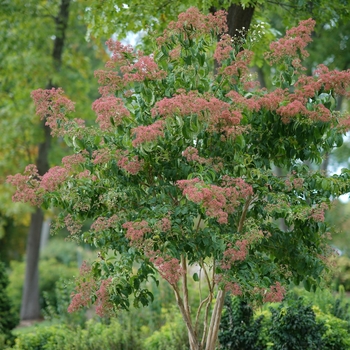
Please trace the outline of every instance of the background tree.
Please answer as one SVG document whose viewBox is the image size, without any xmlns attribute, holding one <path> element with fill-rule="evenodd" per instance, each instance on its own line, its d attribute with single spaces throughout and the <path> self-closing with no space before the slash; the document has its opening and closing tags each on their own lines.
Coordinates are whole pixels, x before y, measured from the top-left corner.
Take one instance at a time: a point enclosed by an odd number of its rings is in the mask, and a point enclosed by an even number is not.
<svg viewBox="0 0 350 350">
<path fill-rule="evenodd" d="M 97 41 L 87 46 L 85 39 L 86 27 L 83 22 L 84 2 L 63 0 L 50 2 L 44 1 L 28 1 L 24 6 L 22 1 L 1 1 L 1 9 L 0 20 L 2 29 L 0 33 L 2 45 L 0 70 L 2 79 L 0 92 L 1 96 L 0 119 L 2 133 L 0 161 L 2 165 L 1 178 L 3 179 L 15 169 L 23 168 L 28 162 L 36 162 L 40 173 L 44 174 L 49 168 L 49 163 L 55 164 L 57 155 L 62 153 L 57 146 L 62 145 L 62 140 L 54 144 L 55 151 L 49 156 L 50 141 L 51 137 L 49 128 L 37 118 L 33 118 L 33 110 L 30 101 L 30 92 L 39 87 L 49 88 L 56 85 L 65 86 L 67 91 L 81 100 L 81 105 L 76 106 L 79 111 L 94 95 L 93 89 L 95 85 L 92 72 L 93 67 L 98 67 L 98 57 L 104 57 L 104 52 Z M 44 214 L 40 208 L 33 212 L 29 207 L 11 205 L 11 192 L 6 184 L 1 184 L 0 204 L 1 216 L 3 220 L 3 231 L 2 244 L 10 241 L 9 236 L 17 231 L 12 229 L 13 225 L 30 225 L 26 253 L 27 267 L 21 314 L 21 319 L 36 319 L 40 316 L 37 266 L 38 262 L 40 239 Z M 17 238 L 17 242 L 24 238 L 22 229 L 22 235 Z M 18 246 L 24 245 L 19 242 Z"/>
<path fill-rule="evenodd" d="M 67 226 L 72 238 L 93 244 L 101 250 L 100 259 L 91 268 L 85 264 L 69 309 L 73 311 L 95 301 L 97 314 L 109 313 L 113 307 L 128 309 L 131 297 L 135 306 L 146 305 L 154 298 L 146 283 L 149 278 L 157 278 L 157 274 L 166 280 L 172 289 L 188 331 L 191 349 L 214 349 L 226 291 L 261 302 L 282 300 L 287 284 L 304 282 L 307 289 L 314 289 L 319 285 L 330 251 L 327 243 L 327 225 L 324 221 L 324 213 L 333 198 L 349 190 L 349 170 L 329 177 L 318 171 L 311 171 L 302 161 L 320 162 L 324 153 L 341 144 L 343 134 L 348 128 L 348 116 L 333 112 L 335 95 L 347 95 L 350 82 L 350 72 L 330 71 L 321 64 L 313 76 L 304 76 L 302 62 L 315 23 L 310 19 L 289 30 L 284 38 L 272 44 L 265 57 L 275 68 L 277 89 L 270 91 L 258 88 L 249 69 L 256 38 L 254 31 L 246 42 L 226 35 L 226 15 L 222 12 L 205 16 L 192 7 L 157 40 L 157 48 L 153 56 L 144 56 L 127 46 L 109 40 L 108 47 L 112 54 L 106 70 L 96 71 L 102 96 L 92 104 L 100 127 L 83 127 L 81 120 L 71 121 L 68 117 L 74 108 L 61 89 L 38 90 L 33 93 L 38 115 L 46 119 L 54 134 L 64 138 L 76 153 L 62 159 L 62 166 L 52 168 L 41 177 L 34 165 L 27 166 L 25 173 L 9 177 L 9 181 L 18 187 L 14 199 L 62 208 L 55 227 Z M 208 295 L 202 295 L 197 311 L 190 301 L 187 283 L 191 274 L 200 291 L 202 281 L 208 285 Z M 291 171 L 287 179 L 275 176 L 271 170 L 272 164 L 287 167 Z M 81 232 L 81 225 L 88 219 L 94 221 L 89 231 Z M 284 219 L 288 229 L 283 232 L 277 223 L 280 218 Z M 211 72 L 214 59 L 221 63 L 216 73 Z"/>
</svg>

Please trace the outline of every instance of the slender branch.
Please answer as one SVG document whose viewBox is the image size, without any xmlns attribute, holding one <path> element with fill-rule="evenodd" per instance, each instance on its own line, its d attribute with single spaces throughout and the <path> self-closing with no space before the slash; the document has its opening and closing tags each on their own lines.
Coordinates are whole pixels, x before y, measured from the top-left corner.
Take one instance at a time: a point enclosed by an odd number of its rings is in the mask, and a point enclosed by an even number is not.
<svg viewBox="0 0 350 350">
<path fill-rule="evenodd" d="M 207 336 L 208 330 L 208 322 L 209 312 L 211 304 L 213 297 L 213 293 L 210 293 L 208 297 L 209 297 L 209 299 L 206 306 L 205 310 L 204 319 L 204 326 L 202 338 L 201 343 L 201 348 L 205 347 L 204 346 L 204 343 Z"/>
<path fill-rule="evenodd" d="M 242 213 L 239 223 L 237 231 L 240 233 L 243 227 L 244 221 L 246 217 L 246 215 L 248 211 L 249 206 L 252 200 L 252 198 L 250 195 L 245 203 Z"/>
<path fill-rule="evenodd" d="M 198 343 L 195 332 L 193 328 L 191 320 L 188 316 L 185 308 L 184 303 L 180 295 L 180 293 L 178 289 L 178 285 L 170 284 L 174 291 L 176 299 L 176 301 L 182 315 L 184 321 L 185 321 L 189 336 L 189 339 L 190 343 L 194 344 L 198 349 Z"/>
<path fill-rule="evenodd" d="M 181 263 L 183 271 L 182 277 L 182 281 L 183 299 L 185 310 L 186 313 L 188 318 L 191 319 L 189 305 L 188 291 L 187 278 L 187 263 L 185 255 L 182 255 L 181 258 Z"/>
</svg>

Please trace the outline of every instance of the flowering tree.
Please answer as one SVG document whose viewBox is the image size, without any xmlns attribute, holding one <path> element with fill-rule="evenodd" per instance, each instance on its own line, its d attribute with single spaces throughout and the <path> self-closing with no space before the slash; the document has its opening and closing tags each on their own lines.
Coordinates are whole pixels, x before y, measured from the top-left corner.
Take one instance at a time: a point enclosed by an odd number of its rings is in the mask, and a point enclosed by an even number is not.
<svg viewBox="0 0 350 350">
<path fill-rule="evenodd" d="M 324 220 L 324 213 L 333 198 L 349 191 L 349 170 L 328 178 L 320 172 L 310 170 L 304 161 L 321 162 L 323 154 L 342 143 L 342 135 L 350 125 L 347 117 L 333 111 L 336 95 L 349 96 L 350 72 L 330 71 L 323 64 L 316 69 L 313 76 L 303 75 L 302 58 L 308 54 L 305 50 L 315 23 L 310 19 L 289 30 L 284 38 L 272 44 L 265 57 L 276 69 L 276 88 L 272 91 L 260 89 L 249 69 L 254 40 L 248 38 L 244 43 L 225 34 L 227 28 L 224 11 L 205 16 L 193 7 L 173 22 L 158 40 L 154 55 L 146 56 L 130 47 L 111 40 L 106 43 L 112 54 L 105 70 L 95 72 L 99 80 L 101 97 L 92 104 L 99 126 L 85 126 L 82 120 L 67 118 L 75 108 L 61 89 L 34 91 L 32 95 L 37 107 L 37 112 L 51 128 L 53 134 L 63 138 L 75 153 L 62 159 L 62 166 L 56 166 L 40 177 L 34 165 L 28 166 L 24 174 L 11 175 L 8 180 L 18 188 L 13 200 L 62 209 L 55 224 L 56 229 L 66 225 L 72 239 L 93 244 L 100 249 L 100 258 L 90 267 L 84 264 L 69 310 L 95 303 L 98 314 L 108 313 L 115 308 L 128 309 L 132 299 L 134 306 L 147 305 L 153 298 L 146 281 L 160 277 L 166 280 L 174 291 L 176 301 L 187 327 L 191 349 L 214 350 L 225 293 L 246 296 L 259 302 L 280 301 L 289 282 L 299 283 L 303 281 L 309 290 L 319 284 L 331 250 L 327 244 L 328 228 Z M 200 305 L 189 305 L 188 278 L 193 278 L 200 291 Z M 273 174 L 272 165 L 287 167 L 291 174 L 282 178 Z M 94 220 L 89 230 L 82 233 L 82 224 L 87 220 Z M 283 218 L 288 230 L 281 230 L 278 223 Z M 205 296 L 201 286 L 205 282 L 208 292 Z M 218 67 L 214 73 L 214 59 Z"/>
</svg>

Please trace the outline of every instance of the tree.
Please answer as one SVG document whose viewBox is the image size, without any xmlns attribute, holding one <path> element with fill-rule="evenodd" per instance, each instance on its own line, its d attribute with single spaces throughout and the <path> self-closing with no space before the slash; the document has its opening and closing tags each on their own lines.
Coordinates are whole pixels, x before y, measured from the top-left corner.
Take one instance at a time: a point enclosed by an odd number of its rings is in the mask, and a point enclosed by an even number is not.
<svg viewBox="0 0 350 350">
<path fill-rule="evenodd" d="M 55 157 L 58 147 L 54 144 L 56 151 L 49 153 L 51 146 L 50 129 L 37 118 L 33 118 L 33 108 L 30 102 L 30 91 L 39 87 L 64 86 L 84 104 L 90 97 L 92 84 L 92 67 L 98 67 L 95 56 L 100 46 L 97 41 L 93 43 L 93 50 L 81 50 L 81 43 L 84 43 L 84 48 L 88 48 L 84 39 L 86 28 L 83 22 L 84 2 L 66 0 L 52 1 L 27 1 L 25 5 L 20 1 L 1 1 L 0 21 L 4 30 L 0 31 L 1 41 L 4 48 L 1 53 L 1 74 L 4 78 L 0 86 L 1 102 L 0 106 L 2 135 L 0 159 L 2 167 L 0 178 L 4 179 L 18 168 L 23 169 L 28 162 L 36 162 L 40 175 L 46 173 L 49 168 L 49 163 L 55 164 Z M 28 206 L 20 208 L 9 204 L 10 191 L 7 185 L 1 185 L 0 211 L 3 218 L 5 232 L 3 237 L 2 244 L 10 232 L 12 222 L 21 223 L 30 221 L 26 250 L 27 267 L 21 314 L 21 319 L 36 319 L 40 317 L 38 278 L 39 247 L 44 213 L 38 207 L 34 213 Z"/>
<path fill-rule="evenodd" d="M 330 71 L 322 64 L 312 76 L 303 75 L 302 59 L 308 54 L 305 50 L 315 23 L 309 18 L 287 32 L 285 37 L 273 43 L 264 57 L 276 68 L 275 89 L 271 91 L 259 88 L 249 68 L 258 36 L 254 32 L 246 39 L 227 36 L 226 14 L 220 10 L 216 15 L 204 15 L 194 8 L 190 8 L 157 39 L 157 46 L 152 56 L 146 56 L 118 42 L 108 41 L 108 47 L 112 55 L 105 69 L 95 73 L 99 80 L 101 97 L 92 104 L 99 126 L 84 127 L 81 120 L 69 119 L 75 107 L 61 89 L 37 90 L 32 93 L 39 114 L 51 128 L 53 134 L 63 137 L 75 153 L 62 159 L 62 166 L 52 168 L 42 177 L 34 165 L 27 166 L 25 173 L 9 177 L 9 182 L 18 188 L 13 200 L 28 200 L 33 204 L 62 208 L 54 226 L 66 226 L 72 239 L 93 244 L 100 249 L 100 259 L 90 267 L 84 264 L 69 310 L 73 311 L 94 301 L 98 314 L 108 313 L 114 308 L 129 309 L 131 300 L 135 306 L 147 305 L 154 298 L 146 283 L 148 279 L 161 277 L 170 284 L 187 328 L 191 349 L 214 350 L 226 292 L 261 302 L 282 300 L 287 284 L 304 282 L 307 289 L 315 289 L 321 282 L 331 251 L 327 243 L 327 225 L 324 221 L 324 213 L 332 199 L 349 190 L 350 170 L 328 177 L 317 171 L 311 171 L 303 161 L 322 161 L 322 154 L 342 144 L 342 136 L 349 126 L 348 116 L 333 112 L 336 94 L 348 96 L 350 71 Z M 202 296 L 199 305 L 190 305 L 187 283 L 192 274 Z M 286 177 L 277 177 L 271 170 L 272 164 L 289 168 L 291 173 Z M 90 230 L 82 233 L 81 226 L 87 220 L 93 220 Z M 288 230 L 281 231 L 277 221 L 283 218 Z M 207 284 L 208 294 L 203 296 L 202 282 Z M 219 68 L 213 73 L 214 59 Z"/>
</svg>

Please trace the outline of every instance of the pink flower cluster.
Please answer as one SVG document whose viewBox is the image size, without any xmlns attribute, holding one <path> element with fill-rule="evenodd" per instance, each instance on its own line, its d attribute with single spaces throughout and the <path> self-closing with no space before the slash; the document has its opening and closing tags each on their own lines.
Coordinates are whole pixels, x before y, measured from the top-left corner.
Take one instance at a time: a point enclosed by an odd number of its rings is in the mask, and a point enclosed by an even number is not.
<svg viewBox="0 0 350 350">
<path fill-rule="evenodd" d="M 233 295 L 235 296 L 239 296 L 242 295 L 242 291 L 239 284 L 235 282 L 227 282 L 225 285 L 225 291 L 229 292 Z"/>
<path fill-rule="evenodd" d="M 108 290 L 109 286 L 111 285 L 112 279 L 110 278 L 101 281 L 100 285 L 95 281 L 92 275 L 91 267 L 84 261 L 80 269 L 80 275 L 77 282 L 78 282 L 74 292 L 71 295 L 71 302 L 69 306 L 67 311 L 70 313 L 74 312 L 80 309 L 80 308 L 89 306 L 92 296 L 95 295 L 96 299 L 95 304 L 96 314 L 102 317 L 111 314 L 113 307 L 112 303 L 110 302 L 110 298 Z"/>
<path fill-rule="evenodd" d="M 171 230 L 171 220 L 169 218 L 165 217 L 163 218 L 157 222 L 157 226 L 161 231 L 166 232 Z"/>
<path fill-rule="evenodd" d="M 233 49 L 233 39 L 229 34 L 225 34 L 221 36 L 220 40 L 217 44 L 214 55 L 214 59 L 216 59 L 218 63 L 220 63 L 225 60 L 229 58 L 230 58 L 230 54 Z"/>
<path fill-rule="evenodd" d="M 144 163 L 143 159 L 139 160 L 138 156 L 134 156 L 130 158 L 128 151 L 124 151 L 118 150 L 116 152 L 116 157 L 118 161 L 118 166 L 123 169 L 127 172 L 133 175 L 135 175 L 139 173 L 142 169 L 144 165 Z"/>
<path fill-rule="evenodd" d="M 333 91 L 339 95 L 343 95 L 350 98 L 350 93 L 349 89 L 350 85 L 350 69 L 343 71 L 339 71 L 335 70 L 331 71 L 325 65 L 321 64 L 317 68 L 314 73 L 317 78 L 318 76 L 318 82 L 320 82 L 326 91 Z"/>
<path fill-rule="evenodd" d="M 107 148 L 103 148 L 101 149 L 95 150 L 92 154 L 93 159 L 94 157 L 93 163 L 96 164 L 104 164 L 108 163 L 111 159 L 111 155 L 109 149 Z"/>
<path fill-rule="evenodd" d="M 142 221 L 136 222 L 125 222 L 122 226 L 123 228 L 127 230 L 126 235 L 126 236 L 130 241 L 131 244 L 140 242 L 141 241 L 146 233 L 151 232 L 151 230 L 149 226 L 147 221 L 143 220 Z"/>
<path fill-rule="evenodd" d="M 216 171 L 220 171 L 223 167 L 222 158 L 218 157 L 212 158 L 204 158 L 199 156 L 198 151 L 195 147 L 189 146 L 182 152 L 182 156 L 186 158 L 188 162 L 197 162 L 201 164 L 212 166 L 212 168 Z"/>
<path fill-rule="evenodd" d="M 250 74 L 249 65 L 251 61 L 254 54 L 248 50 L 243 50 L 238 53 L 235 58 L 230 65 L 222 67 L 219 71 L 225 76 L 230 77 L 231 83 L 236 84 L 241 81 L 242 82 L 249 81 Z"/>
<path fill-rule="evenodd" d="M 62 163 L 67 170 L 70 171 L 76 165 L 82 164 L 85 162 L 85 158 L 83 154 L 81 153 L 77 153 L 79 154 L 75 154 L 63 157 L 62 159 Z"/>
<path fill-rule="evenodd" d="M 109 218 L 103 217 L 98 217 L 93 223 L 90 228 L 92 230 L 96 232 L 100 232 L 115 226 L 115 223 L 118 222 L 118 216 L 116 215 L 114 215 Z"/>
<path fill-rule="evenodd" d="M 240 134 L 243 131 L 238 126 L 242 117 L 241 112 L 235 109 L 228 103 L 220 100 L 214 97 L 208 97 L 208 99 L 200 96 L 197 91 L 190 91 L 188 94 L 181 92 L 181 93 L 170 98 L 165 98 L 157 102 L 151 111 L 153 116 L 171 117 L 175 115 L 182 117 L 188 116 L 195 114 L 202 118 L 203 120 L 208 122 L 208 130 L 212 132 L 223 132 L 228 136 Z"/>
<path fill-rule="evenodd" d="M 122 98 L 117 98 L 113 96 L 103 96 L 95 101 L 92 106 L 92 110 L 93 109 L 97 115 L 97 119 L 96 120 L 100 125 L 101 130 L 111 130 L 113 127 L 112 120 L 115 126 L 121 125 L 123 118 L 131 116 L 128 110 L 124 105 Z"/>
<path fill-rule="evenodd" d="M 318 222 L 324 222 L 325 218 L 325 212 L 328 208 L 328 205 L 325 203 L 321 203 L 311 210 L 311 212 L 309 218 L 314 220 Z"/>
<path fill-rule="evenodd" d="M 163 137 L 164 135 L 164 124 L 165 124 L 164 120 L 157 120 L 156 122 L 150 125 L 146 126 L 142 126 L 142 125 L 132 129 L 131 131 L 133 135 L 135 138 L 132 142 L 133 146 L 136 147 L 142 144 L 147 142 L 151 142 L 157 140 L 158 137 Z"/>
<path fill-rule="evenodd" d="M 276 282 L 276 284 L 271 286 L 269 291 L 265 291 L 265 293 L 263 296 L 263 302 L 281 302 L 283 299 L 286 292 L 285 288 L 279 283 L 281 282 Z"/>
<path fill-rule="evenodd" d="M 239 200 L 246 198 L 253 193 L 251 186 L 245 183 L 243 179 L 237 179 L 226 176 L 223 179 L 223 187 L 218 186 L 216 185 L 206 184 L 200 179 L 196 178 L 189 180 L 179 180 L 176 184 L 183 192 L 183 193 L 189 200 L 201 205 L 206 209 L 206 215 L 217 219 L 218 223 L 225 224 L 228 222 L 228 215 L 234 211 L 236 206 L 240 204 Z"/>
<path fill-rule="evenodd" d="M 106 43 L 107 46 L 109 50 L 112 54 L 110 60 L 106 63 L 106 67 L 109 68 L 116 68 L 123 65 L 128 65 L 135 60 L 137 56 L 134 49 L 131 45 L 125 45 L 118 41 L 112 40 L 114 39 L 109 39 Z"/>
<path fill-rule="evenodd" d="M 232 101 L 234 107 L 235 106 L 238 110 L 242 110 L 243 111 L 245 109 L 249 111 L 258 111 L 261 107 L 260 103 L 254 98 L 249 98 L 249 99 L 243 96 L 237 92 L 233 90 L 226 94 L 226 96 L 233 100 Z"/>
<path fill-rule="evenodd" d="M 111 39 L 106 42 L 109 49 L 112 53 L 111 59 L 106 64 L 106 68 L 109 70 L 99 70 L 95 71 L 95 75 L 98 79 L 99 84 L 103 85 L 98 89 L 104 98 L 110 97 L 116 99 L 113 95 L 116 91 L 124 89 L 131 82 L 139 82 L 147 80 L 159 80 L 165 78 L 166 72 L 160 69 L 152 56 L 144 56 L 142 52 L 136 52 L 131 45 L 124 45 L 117 41 Z M 119 71 L 113 71 L 116 67 Z"/>
<path fill-rule="evenodd" d="M 102 281 L 99 288 L 96 292 L 96 296 L 95 309 L 97 315 L 101 317 L 103 317 L 111 314 L 111 312 L 113 309 L 113 305 L 110 301 L 110 297 L 108 289 L 110 286 L 112 281 L 111 277 L 107 279 Z"/>
<path fill-rule="evenodd" d="M 311 111 L 306 108 L 300 101 L 296 100 L 289 103 L 285 106 L 281 106 L 275 111 L 282 116 L 282 122 L 287 123 L 294 117 L 300 114 L 305 116 L 313 120 L 326 122 L 330 120 L 331 116 L 331 111 L 322 104 L 318 104 L 315 106 L 315 110 Z"/>
<path fill-rule="evenodd" d="M 177 22 L 171 22 L 168 27 L 168 29 L 164 31 L 163 37 L 159 37 L 156 42 L 160 45 L 163 44 L 167 38 L 175 34 L 182 33 L 186 36 L 194 37 L 201 36 L 204 34 L 209 34 L 214 33 L 217 35 L 221 34 L 227 31 L 227 25 L 226 12 L 221 10 L 215 13 L 215 15 L 211 14 L 205 15 L 200 12 L 197 8 L 191 7 L 185 12 L 179 14 Z"/>
<path fill-rule="evenodd" d="M 270 48 L 271 52 L 266 55 L 267 59 L 272 63 L 278 63 L 284 60 L 285 58 L 294 59 L 299 57 L 299 53 L 303 57 L 307 57 L 308 53 L 305 49 L 308 43 L 312 41 L 311 34 L 313 30 L 315 25 L 315 21 L 311 19 L 305 20 L 300 22 L 298 26 L 291 29 L 287 31 L 285 37 L 281 38 L 277 42 L 271 43 Z M 293 62 L 298 66 L 294 68 L 299 68 L 298 65 L 299 65 L 297 61 Z"/>
<path fill-rule="evenodd" d="M 75 219 L 74 221 L 73 217 L 69 214 L 65 216 L 64 222 L 67 229 L 70 233 L 71 235 L 75 235 L 81 231 L 82 225 L 79 221 L 78 223 Z"/>
<path fill-rule="evenodd" d="M 64 91 L 60 88 L 57 89 L 53 88 L 50 90 L 45 90 L 41 89 L 35 90 L 31 93 L 31 95 L 36 106 L 36 112 L 38 116 L 42 119 L 47 119 L 45 124 L 51 128 L 51 135 L 64 135 L 65 131 L 61 126 L 67 121 L 66 114 L 70 112 L 74 111 L 74 103 L 64 96 Z"/>
<path fill-rule="evenodd" d="M 147 56 L 141 56 L 136 63 L 126 66 L 122 66 L 120 69 L 123 74 L 123 78 L 125 82 L 141 82 L 145 80 L 160 80 L 166 77 L 166 72 L 159 69 L 158 65 L 154 61 L 153 57 Z"/>
<path fill-rule="evenodd" d="M 176 284 L 184 273 L 184 271 L 180 264 L 179 260 L 175 258 L 168 256 L 163 257 L 159 250 L 155 252 L 153 251 L 148 253 L 150 256 L 150 260 L 154 265 L 158 271 L 160 275 L 172 285 L 176 285 Z"/>
<path fill-rule="evenodd" d="M 40 191 L 41 176 L 39 175 L 38 170 L 36 166 L 30 163 L 25 169 L 24 174 L 9 175 L 6 181 L 16 187 L 16 191 L 12 198 L 13 202 L 28 202 L 35 206 L 41 206 L 43 199 L 43 191 Z"/>
<path fill-rule="evenodd" d="M 244 240 L 240 241 L 236 241 L 235 246 L 233 248 L 231 244 L 228 244 L 228 248 L 224 251 L 223 255 L 223 259 L 221 262 L 220 267 L 224 270 L 229 270 L 236 261 L 241 261 L 245 260 L 246 257 L 248 252 L 248 240 Z"/>
<path fill-rule="evenodd" d="M 59 166 L 55 166 L 55 167 L 49 169 L 49 171 L 43 175 L 41 183 L 41 187 L 48 191 L 54 191 L 58 188 L 60 184 L 66 180 L 69 174 L 68 173 L 67 169 Z"/>
<path fill-rule="evenodd" d="M 80 269 L 80 276 L 78 284 L 75 288 L 75 292 L 72 292 L 71 297 L 71 302 L 69 306 L 67 312 L 71 313 L 78 310 L 82 307 L 85 307 L 89 305 L 91 296 L 96 289 L 96 282 L 91 276 L 91 267 L 84 261 Z"/>
</svg>

